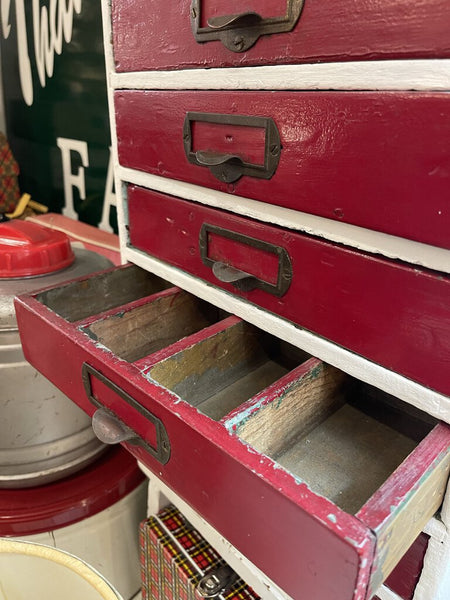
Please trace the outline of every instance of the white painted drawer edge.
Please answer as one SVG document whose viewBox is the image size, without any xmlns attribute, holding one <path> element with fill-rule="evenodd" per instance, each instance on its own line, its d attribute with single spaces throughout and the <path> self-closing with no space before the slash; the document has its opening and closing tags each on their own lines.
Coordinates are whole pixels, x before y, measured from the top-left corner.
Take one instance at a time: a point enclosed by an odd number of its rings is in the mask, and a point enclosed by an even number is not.
<svg viewBox="0 0 450 600">
<path fill-rule="evenodd" d="M 445 91 L 450 90 L 450 59 L 412 59 L 408 60 L 359 61 L 327 63 L 226 68 L 198 69 L 163 71 L 116 73 L 112 69 L 111 76 L 111 85 L 116 89 L 183 89 L 284 90 L 412 90 Z"/>
<path fill-rule="evenodd" d="M 261 221 L 296 230 L 313 235 L 363 251 L 382 255 L 390 259 L 399 259 L 423 267 L 450 273 L 450 250 L 440 248 L 414 241 L 313 215 L 276 206 L 187 183 L 145 173 L 116 165 L 116 174 L 121 180 L 175 196 L 232 212 Z"/>
</svg>

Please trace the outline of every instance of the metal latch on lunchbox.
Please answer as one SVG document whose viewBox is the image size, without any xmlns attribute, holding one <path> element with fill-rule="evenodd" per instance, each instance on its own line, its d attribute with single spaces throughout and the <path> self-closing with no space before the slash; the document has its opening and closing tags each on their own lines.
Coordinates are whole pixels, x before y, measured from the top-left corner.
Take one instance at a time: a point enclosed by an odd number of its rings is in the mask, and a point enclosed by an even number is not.
<svg viewBox="0 0 450 600">
<path fill-rule="evenodd" d="M 200 580 L 197 586 L 197 591 L 202 598 L 211 599 L 218 598 L 221 593 L 231 587 L 238 577 L 237 573 L 232 570 L 229 566 L 225 565 L 210 572 Z"/>
</svg>

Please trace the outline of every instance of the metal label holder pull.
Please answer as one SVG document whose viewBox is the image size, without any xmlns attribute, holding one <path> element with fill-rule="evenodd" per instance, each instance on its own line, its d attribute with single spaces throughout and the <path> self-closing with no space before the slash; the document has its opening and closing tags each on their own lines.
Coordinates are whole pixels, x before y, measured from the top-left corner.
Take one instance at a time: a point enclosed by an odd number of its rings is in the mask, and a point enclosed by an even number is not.
<svg viewBox="0 0 450 600">
<path fill-rule="evenodd" d="M 280 159 L 281 149 L 280 135 L 273 119 L 265 117 L 193 112 L 187 112 L 183 127 L 183 133 L 184 151 L 189 162 L 201 166 L 206 166 L 218 180 L 228 183 L 234 182 L 245 175 L 257 178 L 270 179 L 276 171 Z M 217 124 L 258 128 L 265 129 L 264 165 L 245 162 L 238 154 L 228 154 L 200 149 L 196 151 L 193 148 L 192 122 L 203 122 Z"/>
<path fill-rule="evenodd" d="M 238 289 L 244 292 L 260 289 L 278 297 L 282 297 L 290 287 L 293 275 L 292 262 L 286 249 L 271 243 L 203 222 L 199 236 L 199 249 L 201 259 L 204 265 L 211 268 L 214 275 L 221 282 L 230 283 Z M 209 254 L 209 234 L 214 234 L 260 250 L 266 252 L 270 252 L 278 257 L 278 271 L 276 284 L 265 281 L 252 274 L 211 258 Z"/>
<path fill-rule="evenodd" d="M 201 0 L 193 0 L 190 13 L 191 26 L 195 40 L 199 43 L 214 41 L 220 41 L 229 50 L 235 52 L 243 52 L 252 47 L 261 36 L 265 35 L 282 33 L 292 31 L 300 17 L 305 0 L 287 0 L 286 13 L 282 16 L 265 18 L 253 11 L 247 11 L 243 13 L 213 17 L 207 20 L 207 27 L 201 27 Z"/>
<path fill-rule="evenodd" d="M 141 447 L 162 464 L 166 464 L 169 460 L 171 452 L 170 441 L 166 430 L 161 420 L 139 403 L 121 388 L 114 383 L 96 369 L 85 362 L 82 367 L 82 379 L 86 394 L 91 403 L 98 408 L 93 417 L 93 429 L 99 439 L 105 443 L 116 444 L 124 441 Z M 151 446 L 117 417 L 111 410 L 107 408 L 94 396 L 90 377 L 96 378 L 138 412 L 156 428 L 156 447 Z"/>
</svg>

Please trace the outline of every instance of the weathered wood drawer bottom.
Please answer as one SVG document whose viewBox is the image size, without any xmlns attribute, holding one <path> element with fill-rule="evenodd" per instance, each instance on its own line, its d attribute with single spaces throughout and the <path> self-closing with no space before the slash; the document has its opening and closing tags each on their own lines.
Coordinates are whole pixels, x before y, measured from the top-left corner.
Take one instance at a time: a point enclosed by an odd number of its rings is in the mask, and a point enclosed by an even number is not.
<svg viewBox="0 0 450 600">
<path fill-rule="evenodd" d="M 123 444 L 211 523 L 229 541 L 294 598 L 313 598 L 317 600 L 359 600 L 369 598 L 397 563 L 442 502 L 450 465 L 450 427 L 371 387 L 265 333 L 132 265 L 18 299 L 16 307 L 26 357 L 91 416 L 101 434 Z"/>
</svg>

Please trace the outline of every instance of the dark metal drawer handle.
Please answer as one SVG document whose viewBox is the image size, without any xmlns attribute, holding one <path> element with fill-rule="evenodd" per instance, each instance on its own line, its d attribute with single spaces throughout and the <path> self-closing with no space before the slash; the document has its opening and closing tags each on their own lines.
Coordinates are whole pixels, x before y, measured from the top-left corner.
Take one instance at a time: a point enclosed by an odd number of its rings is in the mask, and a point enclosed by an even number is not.
<svg viewBox="0 0 450 600">
<path fill-rule="evenodd" d="M 270 117 L 264 117 L 208 113 L 188 112 L 185 118 L 183 130 L 184 151 L 189 162 L 201 166 L 206 166 L 218 180 L 228 183 L 232 183 L 244 175 L 265 179 L 270 179 L 277 169 L 281 152 L 281 145 L 279 133 L 275 123 Z M 233 126 L 241 126 L 265 129 L 264 164 L 248 163 L 236 154 L 228 154 L 207 150 L 193 150 L 192 122 L 201 122 Z"/>
<path fill-rule="evenodd" d="M 196 163 L 201 166 L 205 166 L 209 168 L 212 174 L 219 180 L 229 183 L 236 181 L 243 175 L 244 169 L 244 163 L 240 157 L 236 155 L 221 154 L 203 151 L 197 151 L 195 154 Z"/>
<path fill-rule="evenodd" d="M 211 268 L 214 275 L 219 281 L 230 283 L 242 291 L 251 291 L 255 289 L 261 289 L 278 297 L 283 296 L 289 288 L 292 280 L 293 273 L 291 260 L 285 248 L 254 238 L 216 226 L 204 223 L 201 228 L 199 236 L 199 248 L 202 261 L 205 265 Z M 278 271 L 276 284 L 265 281 L 251 274 L 220 261 L 216 261 L 209 256 L 209 234 L 214 234 L 237 242 L 265 252 L 269 252 L 276 255 L 278 259 Z"/>
<path fill-rule="evenodd" d="M 291 31 L 297 23 L 303 8 L 304 0 L 287 0 L 286 12 L 283 16 L 264 18 L 253 10 L 237 14 L 212 17 L 207 20 L 207 27 L 201 27 L 201 0 L 193 0 L 191 7 L 191 26 L 196 41 L 200 43 L 219 40 L 228 49 L 234 52 L 244 52 L 254 45 L 260 36 Z"/>
<path fill-rule="evenodd" d="M 212 271 L 216 278 L 223 282 L 228 283 L 234 283 L 236 284 L 241 281 L 255 278 L 252 275 L 244 271 L 240 270 L 221 262 L 214 262 L 212 265 Z"/>
<path fill-rule="evenodd" d="M 170 457 L 171 448 L 168 435 L 162 421 L 144 407 L 122 389 L 89 364 L 84 362 L 82 369 L 82 377 L 85 390 L 88 398 L 98 409 L 94 414 L 92 424 L 94 432 L 101 441 L 110 444 L 115 444 L 124 441 L 141 447 L 162 464 L 166 464 Z M 110 389 L 138 412 L 156 428 L 156 449 L 145 441 L 109 409 L 104 407 L 100 401 L 95 397 L 92 390 L 91 377 L 94 377 Z"/>
<path fill-rule="evenodd" d="M 118 417 L 108 410 L 104 408 L 97 409 L 92 418 L 92 428 L 97 438 L 104 443 L 109 444 L 116 444 L 121 442 L 128 441 L 131 443 L 135 443 L 138 438 L 134 431 L 123 423 Z"/>
</svg>

